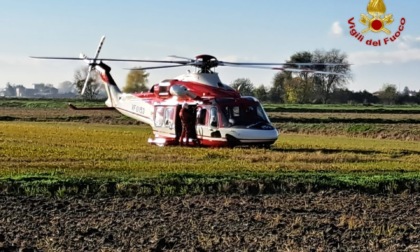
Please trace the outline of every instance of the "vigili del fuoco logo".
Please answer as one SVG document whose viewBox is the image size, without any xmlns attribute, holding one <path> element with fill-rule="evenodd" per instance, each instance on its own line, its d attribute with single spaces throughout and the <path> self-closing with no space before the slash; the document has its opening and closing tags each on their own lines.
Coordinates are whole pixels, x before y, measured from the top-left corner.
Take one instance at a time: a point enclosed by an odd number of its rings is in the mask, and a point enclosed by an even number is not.
<svg viewBox="0 0 420 252">
<path fill-rule="evenodd" d="M 390 25 L 394 23 L 394 18 L 393 14 L 387 13 L 386 5 L 383 0 L 370 0 L 367 7 L 367 14 L 361 14 L 360 19 L 357 21 L 363 25 L 363 29 L 359 30 L 356 27 L 356 22 L 354 17 L 350 18 L 348 22 L 350 30 L 350 35 L 360 42 L 365 44 L 369 46 L 374 46 L 376 47 L 386 45 L 396 41 L 400 37 L 406 23 L 406 20 L 403 16 L 399 21 L 398 28 L 394 28 L 394 30 L 391 30 Z M 383 38 L 376 38 L 374 39 L 371 37 L 373 33 L 386 36 Z"/>
</svg>

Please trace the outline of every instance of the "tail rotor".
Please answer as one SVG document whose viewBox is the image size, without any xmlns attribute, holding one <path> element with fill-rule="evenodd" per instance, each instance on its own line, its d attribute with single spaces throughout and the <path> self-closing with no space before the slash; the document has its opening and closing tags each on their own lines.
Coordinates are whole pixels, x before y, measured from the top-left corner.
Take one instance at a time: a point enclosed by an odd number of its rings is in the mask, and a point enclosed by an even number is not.
<svg viewBox="0 0 420 252">
<path fill-rule="evenodd" d="M 94 58 L 90 59 L 84 54 L 80 54 L 80 58 L 82 59 L 89 64 L 89 66 L 85 82 L 84 83 L 81 93 L 81 95 L 84 95 L 85 92 L 90 78 L 91 72 L 91 71 L 95 69 L 95 67 L 97 64 L 98 57 L 105 39 L 105 36 L 102 36 L 100 40 L 100 42 L 96 51 L 95 56 Z"/>
</svg>

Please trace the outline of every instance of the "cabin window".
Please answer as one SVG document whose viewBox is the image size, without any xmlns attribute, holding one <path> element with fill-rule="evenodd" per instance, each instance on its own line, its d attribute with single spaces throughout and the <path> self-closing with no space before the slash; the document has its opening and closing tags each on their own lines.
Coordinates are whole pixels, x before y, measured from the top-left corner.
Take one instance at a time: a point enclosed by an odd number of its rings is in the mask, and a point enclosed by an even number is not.
<svg viewBox="0 0 420 252">
<path fill-rule="evenodd" d="M 216 107 L 212 107 L 211 109 L 210 116 L 210 126 L 215 127 L 219 126 L 218 125 L 217 109 Z"/>
<path fill-rule="evenodd" d="M 233 117 L 240 117 L 240 107 L 238 106 L 234 106 L 232 109 L 232 113 Z"/>
<path fill-rule="evenodd" d="M 158 107 L 156 108 L 155 119 L 155 126 L 157 127 L 161 127 L 163 125 L 164 119 L 164 108 L 162 107 Z"/>
<path fill-rule="evenodd" d="M 170 94 L 168 92 L 168 87 L 166 86 L 159 86 L 159 94 L 162 95 L 166 95 Z"/>
<path fill-rule="evenodd" d="M 197 124 L 201 125 L 205 125 L 206 121 L 207 110 L 203 108 L 198 108 L 197 113 Z"/>
<path fill-rule="evenodd" d="M 165 109 L 164 123 L 164 127 L 166 127 L 172 129 L 174 125 L 173 119 L 174 117 L 174 108 L 170 107 L 166 108 Z"/>
</svg>

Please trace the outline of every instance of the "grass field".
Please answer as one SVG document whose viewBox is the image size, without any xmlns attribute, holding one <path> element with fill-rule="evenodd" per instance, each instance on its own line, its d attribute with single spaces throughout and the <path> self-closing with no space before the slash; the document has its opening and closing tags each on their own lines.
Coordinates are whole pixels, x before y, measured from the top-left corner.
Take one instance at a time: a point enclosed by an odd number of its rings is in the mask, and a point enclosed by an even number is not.
<svg viewBox="0 0 420 252">
<path fill-rule="evenodd" d="M 163 194 L 232 193 L 273 193 L 281 191 L 294 191 L 328 189 L 355 189 L 373 192 L 389 191 L 396 192 L 405 190 L 418 191 L 420 179 L 420 146 L 417 141 L 385 140 L 339 136 L 324 136 L 293 134 L 282 135 L 271 150 L 255 149 L 213 149 L 170 147 L 163 148 L 147 145 L 147 138 L 151 136 L 150 127 L 143 125 L 113 125 L 80 123 L 14 122 L 0 122 L 0 167 L 1 189 L 8 193 L 63 195 L 84 193 L 89 194 Z"/>
<path fill-rule="evenodd" d="M 54 195 L 77 194 L 145 194 L 150 195 L 213 193 L 274 193 L 284 191 L 297 191 L 331 189 L 352 189 L 373 192 L 383 192 L 420 191 L 420 116 L 420 106 L 377 106 L 325 105 L 265 105 L 271 119 L 282 134 L 271 150 L 255 149 L 208 149 L 175 147 L 163 148 L 147 145 L 147 138 L 152 135 L 150 127 L 127 118 L 114 111 L 77 111 L 67 109 L 68 100 L 44 100 L 0 99 L 0 190 L 12 194 L 43 194 Z M 71 100 L 77 107 L 103 107 L 103 101 L 85 102 L 78 100 Z"/>
</svg>

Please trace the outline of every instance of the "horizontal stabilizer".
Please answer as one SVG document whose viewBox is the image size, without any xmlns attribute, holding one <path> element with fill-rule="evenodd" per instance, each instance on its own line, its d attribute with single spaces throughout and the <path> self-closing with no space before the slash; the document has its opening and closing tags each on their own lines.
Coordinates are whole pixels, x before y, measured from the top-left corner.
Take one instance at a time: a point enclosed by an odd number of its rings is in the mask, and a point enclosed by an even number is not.
<svg viewBox="0 0 420 252">
<path fill-rule="evenodd" d="M 70 103 L 68 105 L 70 109 L 77 110 L 115 110 L 115 108 L 113 107 L 77 107 Z"/>
</svg>

